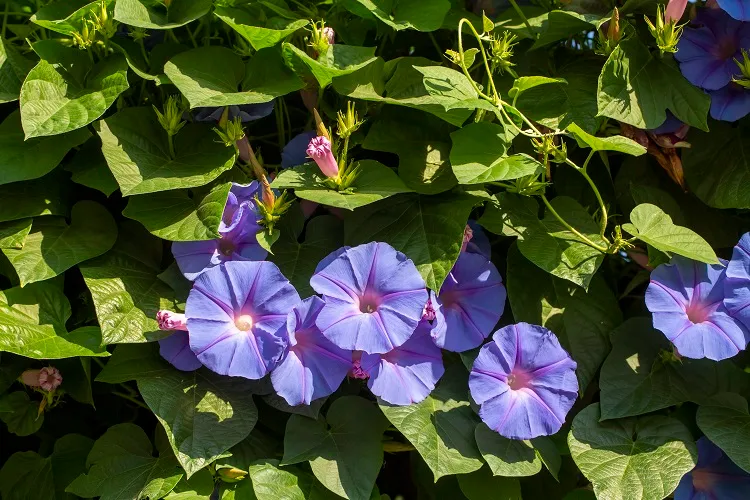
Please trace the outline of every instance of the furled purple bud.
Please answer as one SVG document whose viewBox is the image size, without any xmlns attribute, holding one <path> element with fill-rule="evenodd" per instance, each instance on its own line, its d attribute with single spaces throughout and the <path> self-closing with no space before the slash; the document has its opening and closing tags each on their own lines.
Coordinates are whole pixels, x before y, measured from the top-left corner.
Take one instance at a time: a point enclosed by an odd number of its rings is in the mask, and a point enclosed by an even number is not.
<svg viewBox="0 0 750 500">
<path fill-rule="evenodd" d="M 322 32 L 323 36 L 331 46 L 335 43 L 335 32 L 332 27 L 325 26 L 327 27 L 324 27 Z"/>
<path fill-rule="evenodd" d="M 362 351 L 354 351 L 352 355 L 352 367 L 349 372 L 348 376 L 355 379 L 365 380 L 365 379 L 369 378 L 369 374 L 361 367 L 361 363 Z"/>
<path fill-rule="evenodd" d="M 326 177 L 333 178 L 338 177 L 338 164 L 332 152 L 330 140 L 322 136 L 315 136 L 310 142 L 306 151 L 307 155 L 316 162 L 322 172 Z"/>
<path fill-rule="evenodd" d="M 32 387 L 39 387 L 49 392 L 55 390 L 62 382 L 62 377 L 58 369 L 50 366 L 35 370 L 27 370 L 22 373 L 21 378 L 21 382 L 26 385 Z"/>
<path fill-rule="evenodd" d="M 186 315 L 166 310 L 161 310 L 157 312 L 156 318 L 160 329 L 163 330 L 177 330 L 188 331 Z"/>
</svg>

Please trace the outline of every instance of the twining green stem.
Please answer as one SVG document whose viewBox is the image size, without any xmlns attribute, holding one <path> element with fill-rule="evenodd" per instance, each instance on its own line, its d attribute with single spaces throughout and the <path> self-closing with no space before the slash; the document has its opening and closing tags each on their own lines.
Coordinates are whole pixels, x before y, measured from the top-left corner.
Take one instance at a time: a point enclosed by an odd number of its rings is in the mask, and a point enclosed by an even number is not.
<svg viewBox="0 0 750 500">
<path fill-rule="evenodd" d="M 492 76 L 491 70 L 483 43 L 481 37 L 472 24 L 466 18 L 462 18 L 459 22 L 458 29 L 458 45 L 460 57 L 460 65 L 462 70 L 472 86 L 479 96 L 493 104 L 497 105 L 499 98 Z M 469 73 L 468 69 L 465 65 L 465 61 L 462 37 L 463 33 L 462 28 L 464 24 L 467 24 L 478 42 L 480 51 L 482 56 L 486 72 L 489 76 L 489 81 L 493 94 L 493 98 L 482 92 L 478 87 Z"/>
<path fill-rule="evenodd" d="M 603 253 L 607 253 L 608 248 L 597 244 L 592 241 L 564 220 L 552 206 L 543 194 L 541 197 L 546 207 L 555 218 L 569 231 L 579 238 L 581 242 Z"/>
<path fill-rule="evenodd" d="M 578 171 L 586 180 L 592 189 L 597 199 L 601 212 L 600 235 L 606 240 L 605 236 L 608 219 L 608 214 L 607 209 L 599 190 L 591 177 L 587 174 L 587 167 L 595 152 L 592 150 L 585 161 L 583 167 L 580 167 L 571 160 L 566 157 L 566 163 Z"/>
<path fill-rule="evenodd" d="M 7 22 L 9 14 L 10 14 L 9 9 L 9 2 L 6 1 L 3 16 L 2 27 L 2 31 L 0 35 L 3 38 L 5 38 Z"/>
<path fill-rule="evenodd" d="M 527 18 L 516 2 L 515 0 L 509 0 L 512 6 L 516 12 L 521 18 L 529 31 L 532 39 L 536 38 L 535 34 Z"/>
<path fill-rule="evenodd" d="M 123 393 L 116 391 L 112 391 L 111 394 L 115 395 L 133 403 L 145 409 L 150 411 L 150 409 L 147 405 L 135 398 Z"/>
<path fill-rule="evenodd" d="M 192 31 L 189 26 L 190 25 L 185 25 L 186 30 L 188 34 L 192 44 L 194 48 L 197 48 L 198 46 L 194 35 Z"/>
</svg>

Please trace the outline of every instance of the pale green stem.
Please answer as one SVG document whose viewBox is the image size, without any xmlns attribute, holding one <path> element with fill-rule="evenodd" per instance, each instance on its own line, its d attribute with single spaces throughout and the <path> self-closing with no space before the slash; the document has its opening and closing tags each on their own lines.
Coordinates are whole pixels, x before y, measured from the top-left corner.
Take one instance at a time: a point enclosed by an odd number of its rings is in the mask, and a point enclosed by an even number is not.
<svg viewBox="0 0 750 500">
<path fill-rule="evenodd" d="M 596 244 L 564 220 L 552 206 L 543 194 L 541 197 L 546 207 L 555 218 L 569 231 L 579 238 L 581 242 L 603 253 L 607 253 L 608 248 Z"/>
<path fill-rule="evenodd" d="M 529 31 L 532 39 L 537 38 L 527 18 L 516 2 L 515 0 L 509 0 L 512 6 L 516 12 L 521 18 Z"/>
<path fill-rule="evenodd" d="M 584 163 L 583 167 L 580 167 L 571 160 L 566 158 L 566 163 L 578 171 L 586 180 L 592 189 L 597 199 L 601 213 L 600 236 L 606 240 L 607 240 L 605 236 L 608 219 L 608 214 L 607 209 L 599 190 L 591 177 L 587 174 L 587 167 L 595 152 L 591 151 Z"/>
</svg>

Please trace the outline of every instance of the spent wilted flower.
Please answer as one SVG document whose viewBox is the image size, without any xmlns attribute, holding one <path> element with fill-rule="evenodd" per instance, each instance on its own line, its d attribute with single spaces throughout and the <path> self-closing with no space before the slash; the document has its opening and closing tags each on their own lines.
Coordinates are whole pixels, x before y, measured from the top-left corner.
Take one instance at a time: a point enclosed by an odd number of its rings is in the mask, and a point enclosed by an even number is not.
<svg viewBox="0 0 750 500">
<path fill-rule="evenodd" d="M 33 387 L 40 388 L 48 392 L 53 391 L 62 384 L 63 379 L 58 369 L 54 367 L 50 366 L 32 370 L 27 370 L 22 373 L 20 378 L 22 383 L 28 386 Z"/>
</svg>

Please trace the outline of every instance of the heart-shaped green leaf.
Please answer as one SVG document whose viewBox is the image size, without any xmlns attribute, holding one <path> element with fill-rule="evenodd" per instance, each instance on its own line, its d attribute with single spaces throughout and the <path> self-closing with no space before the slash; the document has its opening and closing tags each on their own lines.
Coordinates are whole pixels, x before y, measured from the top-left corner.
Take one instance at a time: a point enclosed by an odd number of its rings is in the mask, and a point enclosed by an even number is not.
<svg viewBox="0 0 750 500">
<path fill-rule="evenodd" d="M 69 200 L 71 185 L 66 175 L 57 169 L 49 174 L 39 179 L 9 184 L 0 186 L 0 221 L 10 221 L 29 217 L 45 215 L 67 215 L 69 210 Z"/>
<path fill-rule="evenodd" d="M 211 0 L 172 0 L 168 3 L 157 0 L 118 0 L 115 5 L 114 16 L 117 21 L 132 26 L 149 29 L 169 29 L 182 26 L 203 16 L 209 12 L 212 4 Z"/>
<path fill-rule="evenodd" d="M 73 207 L 71 216 L 72 220 L 69 226 L 63 218 L 55 217 L 36 218 L 31 230 L 22 249 L 1 249 L 10 261 L 18 275 L 22 286 L 31 283 L 51 278 L 84 261 L 103 254 L 113 246 L 117 237 L 117 230 L 114 220 L 108 211 L 97 203 L 89 201 L 80 201 Z"/>
<path fill-rule="evenodd" d="M 646 148 L 633 140 L 622 136 L 599 137 L 589 134 L 576 124 L 570 124 L 567 129 L 576 139 L 580 146 L 590 148 L 594 151 L 612 151 L 619 152 L 635 156 L 639 156 L 646 153 Z"/>
<path fill-rule="evenodd" d="M 252 47 L 256 50 L 274 46 L 293 33 L 310 23 L 305 19 L 291 20 L 280 17 L 273 17 L 269 19 L 261 26 L 257 17 L 243 10 L 227 7 L 217 6 L 213 13 L 250 43 Z"/>
<path fill-rule="evenodd" d="M 56 167 L 63 159 L 69 150 L 84 143 L 91 135 L 87 129 L 80 129 L 53 137 L 43 137 L 24 140 L 24 134 L 21 124 L 21 114 L 15 111 L 0 124 L 0 157 L 4 159 L 0 165 L 0 185 L 23 180 L 35 179 L 43 176 Z"/>
<path fill-rule="evenodd" d="M 138 380 L 138 388 L 146 403 L 152 410 L 163 427 L 175 455 L 189 477 L 225 454 L 227 450 L 247 437 L 255 425 L 258 416 L 252 395 L 253 381 L 235 377 L 220 376 L 206 369 L 187 373 L 173 370 L 168 374 L 158 377 L 142 378 Z"/>
<path fill-rule="evenodd" d="M 624 230 L 646 243 L 663 252 L 678 254 L 691 259 L 710 264 L 715 264 L 719 262 L 711 246 L 699 235 L 690 229 L 673 224 L 671 217 L 658 207 L 647 203 L 643 203 L 634 208 L 630 215 L 631 223 L 621 226 Z"/>
<path fill-rule="evenodd" d="M 325 205 L 350 210 L 360 207 L 397 194 L 411 191 L 396 174 L 393 170 L 374 160 L 362 160 L 353 164 L 350 168 L 358 168 L 358 174 L 352 185 L 346 191 L 337 191 L 325 185 L 325 178 L 315 163 L 309 163 L 290 169 L 283 170 L 276 178 L 272 184 L 272 188 L 283 189 L 293 189 L 298 197 Z"/>
<path fill-rule="evenodd" d="M 98 118 L 110 107 L 121 93 L 128 89 L 127 72 L 128 65 L 121 55 L 112 55 L 92 65 L 86 56 L 76 48 L 54 47 L 54 41 L 48 39 L 44 45 L 43 59 L 29 72 L 22 86 L 20 96 L 21 119 L 26 138 L 61 134 L 84 127 Z"/>
<path fill-rule="evenodd" d="M 104 255 L 81 264 L 80 269 L 92 297 L 98 321 L 102 329 L 102 336 L 106 344 L 129 342 L 146 342 L 165 337 L 169 333 L 159 329 L 155 316 L 160 309 L 174 309 L 174 294 L 168 285 L 159 279 L 162 251 L 162 242 L 146 233 L 136 222 L 125 221 L 121 224 L 118 240 L 114 247 Z"/>
<path fill-rule="evenodd" d="M 174 138 L 175 157 L 171 158 L 166 131 L 160 125 L 153 110 L 145 107 L 125 108 L 118 113 L 97 123 L 96 128 L 101 139 L 104 156 L 124 196 L 201 186 L 205 185 L 233 166 L 235 161 L 235 149 L 224 145 L 210 131 L 210 127 L 202 124 L 186 124 Z"/>
<path fill-rule="evenodd" d="M 542 164 L 526 154 L 506 155 L 507 148 L 513 137 L 507 137 L 506 132 L 501 126 L 486 121 L 470 124 L 451 134 L 452 147 L 450 154 L 451 166 L 459 184 L 477 184 L 485 182 L 493 182 L 516 179 L 522 177 L 541 173 L 545 170 Z"/>
<path fill-rule="evenodd" d="M 592 404 L 583 410 L 574 418 L 568 439 L 571 456 L 583 474 L 592 482 L 597 499 L 604 500 L 661 500 L 674 491 L 683 475 L 695 466 L 697 459 L 697 449 L 691 433 L 678 419 L 657 415 L 600 422 L 599 404 Z"/>
<path fill-rule="evenodd" d="M 478 422 L 478 418 L 471 408 L 466 390 L 468 379 L 466 371 L 460 365 L 453 365 L 446 372 L 433 392 L 423 402 L 406 406 L 392 406 L 381 403 L 380 408 L 389 420 L 414 446 L 430 468 L 436 481 L 444 476 L 470 473 L 482 467 L 482 461 L 474 439 L 474 430 Z"/>
<path fill-rule="evenodd" d="M 219 237 L 218 231 L 231 183 L 222 183 L 211 189 L 201 188 L 194 190 L 174 190 L 130 197 L 123 215 L 138 221 L 155 236 L 171 241 L 194 241 L 215 239 Z"/>
<path fill-rule="evenodd" d="M 290 43 L 283 43 L 283 55 L 288 65 L 293 68 L 298 75 L 303 76 L 310 74 L 317 80 L 322 89 L 331 84 L 333 78 L 350 74 L 365 67 L 376 60 L 374 47 L 360 47 L 337 44 L 330 45 L 325 53 L 319 55 L 316 60 L 306 53 Z"/>
<path fill-rule="evenodd" d="M 269 48 L 258 51 L 245 66 L 240 56 L 226 47 L 209 46 L 183 52 L 173 57 L 164 66 L 165 73 L 190 103 L 191 108 L 266 103 L 276 98 L 301 89 L 303 85 L 301 81 L 290 69 L 285 66 L 278 49 Z"/>
<path fill-rule="evenodd" d="M 88 0 L 62 0 L 50 3 L 39 10 L 30 18 L 30 21 L 42 27 L 58 33 L 70 36 L 81 31 L 87 21 L 93 18 L 92 14 L 99 14 L 101 9 L 102 4 L 101 0 L 92 1 Z M 113 0 L 105 0 L 105 5 L 109 6 L 115 1 Z"/>
<path fill-rule="evenodd" d="M 101 333 L 97 327 L 83 327 L 68 333 L 65 324 L 71 314 L 71 308 L 67 298 L 64 294 L 60 283 L 44 282 L 13 288 L 0 292 L 0 351 L 10 352 L 34 359 L 56 359 L 80 356 L 106 356 L 110 354 L 101 345 Z"/>
<path fill-rule="evenodd" d="M 477 444 L 484 458 L 487 462 L 494 475 L 512 477 L 532 476 L 541 471 L 542 465 L 541 459 L 536 454 L 533 446 L 527 441 L 508 439 L 493 431 L 485 423 L 480 423 L 476 428 L 475 435 Z"/>
<path fill-rule="evenodd" d="M 711 441 L 722 449 L 733 462 L 750 473 L 750 436 L 747 431 L 750 426 L 750 415 L 748 411 L 747 400 L 735 393 L 725 393 L 720 395 L 715 403 L 704 405 L 699 408 L 696 418 L 697 423 L 700 428 Z"/>
<path fill-rule="evenodd" d="M 451 3 L 447 0 L 433 0 L 427 5 L 421 0 L 400 0 L 396 2 L 389 0 L 347 0 L 342 4 L 349 10 L 360 17 L 367 18 L 374 17 L 397 31 L 411 28 L 425 32 L 434 31 L 442 27 L 443 21 L 451 7 Z"/>
</svg>

